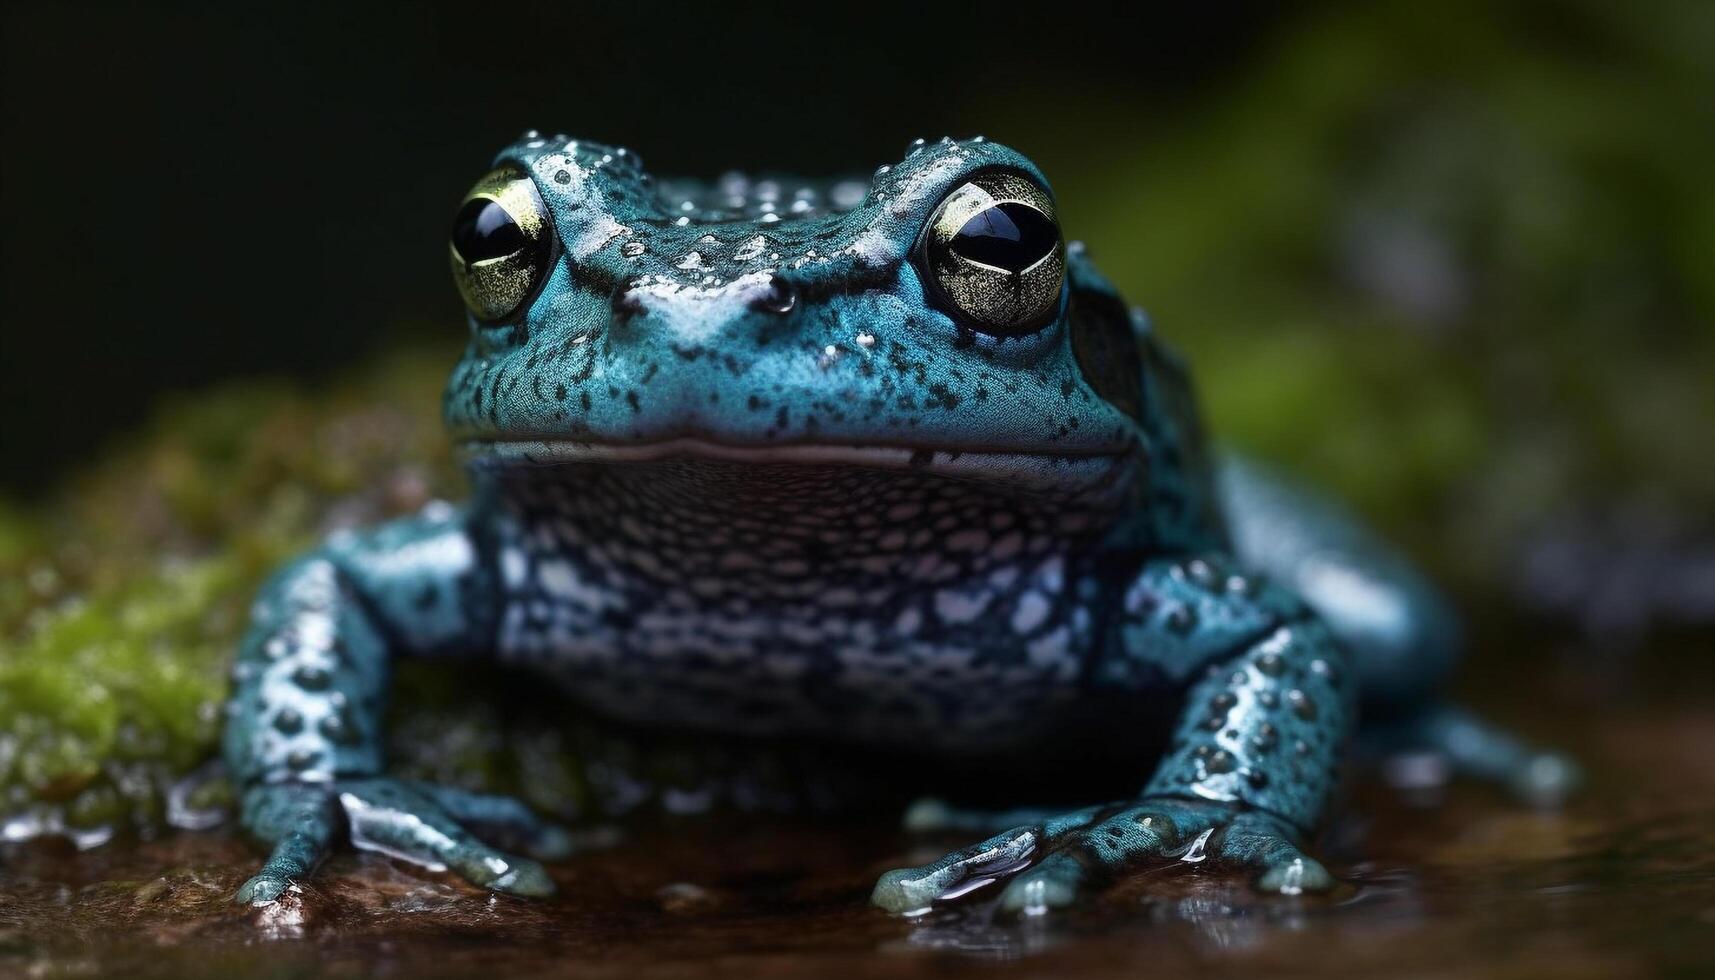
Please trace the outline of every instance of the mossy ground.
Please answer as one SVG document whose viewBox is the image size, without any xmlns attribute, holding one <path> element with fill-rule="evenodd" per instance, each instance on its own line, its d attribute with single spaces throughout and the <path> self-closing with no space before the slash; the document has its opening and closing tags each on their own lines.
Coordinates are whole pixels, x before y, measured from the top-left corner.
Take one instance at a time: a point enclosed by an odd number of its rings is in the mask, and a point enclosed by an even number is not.
<svg viewBox="0 0 1715 980">
<path fill-rule="evenodd" d="M 111 446 L 41 511 L 0 510 L 0 739 L 0 813 L 78 828 L 159 826 L 170 786 L 211 757 L 221 721 L 227 668 L 255 589 L 273 566 L 335 526 L 370 522 L 415 508 L 434 495 L 456 495 L 461 484 L 436 423 L 435 405 L 448 351 L 401 353 L 342 383 L 311 391 L 242 381 L 170 404 Z"/>
</svg>

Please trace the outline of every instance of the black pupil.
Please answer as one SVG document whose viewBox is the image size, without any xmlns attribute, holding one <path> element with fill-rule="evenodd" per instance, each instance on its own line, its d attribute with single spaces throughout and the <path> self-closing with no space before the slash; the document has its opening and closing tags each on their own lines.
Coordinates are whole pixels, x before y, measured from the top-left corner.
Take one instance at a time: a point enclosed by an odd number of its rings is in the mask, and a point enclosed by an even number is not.
<svg viewBox="0 0 1715 980">
<path fill-rule="evenodd" d="M 466 203 L 455 218 L 452 234 L 452 244 L 467 263 L 508 256 L 526 246 L 526 239 L 522 230 L 503 206 L 487 198 L 476 198 Z"/>
<path fill-rule="evenodd" d="M 949 243 L 951 250 L 969 260 L 1013 272 L 1022 272 L 1048 254 L 1059 241 L 1058 231 L 1054 223 L 1038 210 L 1019 202 L 1005 202 L 987 208 L 969 219 Z"/>
</svg>

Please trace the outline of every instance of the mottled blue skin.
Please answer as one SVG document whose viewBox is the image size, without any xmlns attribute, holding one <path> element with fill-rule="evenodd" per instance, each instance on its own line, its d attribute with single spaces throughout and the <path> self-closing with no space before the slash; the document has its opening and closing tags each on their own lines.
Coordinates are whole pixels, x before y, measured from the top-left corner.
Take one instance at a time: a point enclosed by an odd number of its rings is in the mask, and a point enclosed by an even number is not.
<svg viewBox="0 0 1715 980">
<path fill-rule="evenodd" d="M 932 210 L 975 172 L 1000 169 L 1047 182 L 1019 153 L 982 140 L 921 145 L 867 184 L 801 190 L 729 178 L 714 186 L 657 187 L 625 150 L 530 135 L 499 155 L 528 172 L 553 217 L 552 271 L 518 314 L 497 325 L 471 321 L 472 341 L 446 388 L 444 416 L 472 468 L 475 497 L 363 533 L 341 535 L 279 573 L 263 591 L 237 665 L 225 758 L 244 787 L 245 824 L 276 850 L 240 898 L 269 902 L 324 855 L 343 823 L 354 842 L 447 868 L 496 890 L 539 895 L 552 887 L 540 865 L 490 848 L 475 831 L 544 858 L 564 855 L 568 838 L 512 801 L 386 778 L 379 730 L 391 662 L 398 657 L 494 657 L 560 681 L 572 710 L 630 723 L 781 740 L 813 738 L 927 761 L 912 778 L 969 767 L 1027 766 L 1078 731 L 1100 728 L 1116 762 L 1135 757 L 1152 727 L 1174 732 L 1128 801 L 1020 824 L 933 864 L 884 875 L 874 901 L 900 912 L 1001 880 L 1004 904 L 1029 911 L 1071 900 L 1081 887 L 1160 860 L 1215 859 L 1255 869 L 1261 888 L 1292 893 L 1327 886 L 1329 874 L 1299 848 L 1326 808 L 1362 691 L 1395 748 L 1441 749 L 1462 767 L 1550 794 L 1566 781 L 1563 769 L 1429 697 L 1451 663 L 1456 640 L 1439 598 L 1401 561 L 1338 511 L 1248 465 L 1210 461 L 1181 363 L 1073 244 L 1058 310 L 1040 330 L 1004 340 L 972 329 L 927 287 L 915 251 Z M 929 807 L 918 818 L 973 827 L 982 821 Z"/>
</svg>

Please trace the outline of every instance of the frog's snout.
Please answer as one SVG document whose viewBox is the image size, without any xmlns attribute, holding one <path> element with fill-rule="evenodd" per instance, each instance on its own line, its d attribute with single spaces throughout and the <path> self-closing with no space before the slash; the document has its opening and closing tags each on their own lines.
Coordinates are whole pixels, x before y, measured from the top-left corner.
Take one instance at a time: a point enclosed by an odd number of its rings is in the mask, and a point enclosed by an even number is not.
<svg viewBox="0 0 1715 980">
<path fill-rule="evenodd" d="M 700 343 L 731 335 L 773 330 L 798 307 L 798 288 L 786 277 L 766 270 L 727 281 L 695 283 L 651 277 L 619 284 L 610 296 L 611 322 L 616 339 L 627 337 L 647 337 L 677 343 Z"/>
</svg>

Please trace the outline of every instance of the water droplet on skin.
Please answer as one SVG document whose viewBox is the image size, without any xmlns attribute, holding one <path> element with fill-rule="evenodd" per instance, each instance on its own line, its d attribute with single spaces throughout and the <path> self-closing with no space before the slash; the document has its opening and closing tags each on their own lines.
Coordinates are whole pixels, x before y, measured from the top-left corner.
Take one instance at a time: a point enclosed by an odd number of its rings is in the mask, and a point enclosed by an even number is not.
<svg viewBox="0 0 1715 980">
<path fill-rule="evenodd" d="M 1206 588 L 1212 588 L 1216 583 L 1217 579 L 1215 571 L 1209 563 L 1202 559 L 1194 559 L 1185 565 L 1187 573 L 1194 582 Z"/>
<path fill-rule="evenodd" d="M 788 313 L 794 308 L 796 301 L 796 291 L 790 282 L 779 276 L 774 276 L 770 280 L 767 290 L 755 300 L 756 307 L 770 313 L 783 314 Z"/>
<path fill-rule="evenodd" d="M 1310 669 L 1313 674 L 1323 677 L 1331 686 L 1338 687 L 1341 680 L 1340 672 L 1324 659 L 1318 658 L 1311 662 Z"/>
<path fill-rule="evenodd" d="M 836 211 L 843 211 L 852 209 L 861 204 L 868 189 L 861 182 L 848 180 L 839 182 L 829 189 L 828 196 L 829 205 Z"/>
<path fill-rule="evenodd" d="M 1208 828 L 1197 837 L 1187 849 L 1180 859 L 1183 863 L 1200 863 L 1208 857 L 1207 850 L 1207 844 L 1214 832 L 1214 828 Z"/>
<path fill-rule="evenodd" d="M 297 668 L 292 675 L 293 682 L 305 690 L 314 691 L 324 690 L 331 684 L 332 678 L 329 671 L 319 666 L 311 665 L 306 665 Z"/>
<path fill-rule="evenodd" d="M 1271 751 L 1278 740 L 1277 732 L 1272 724 L 1263 723 L 1251 737 L 1251 744 L 1259 754 L 1266 754 Z"/>
<path fill-rule="evenodd" d="M 627 258 L 635 258 L 642 255 L 646 251 L 646 247 L 642 242 L 632 241 L 624 244 L 621 249 L 621 254 Z"/>
</svg>

